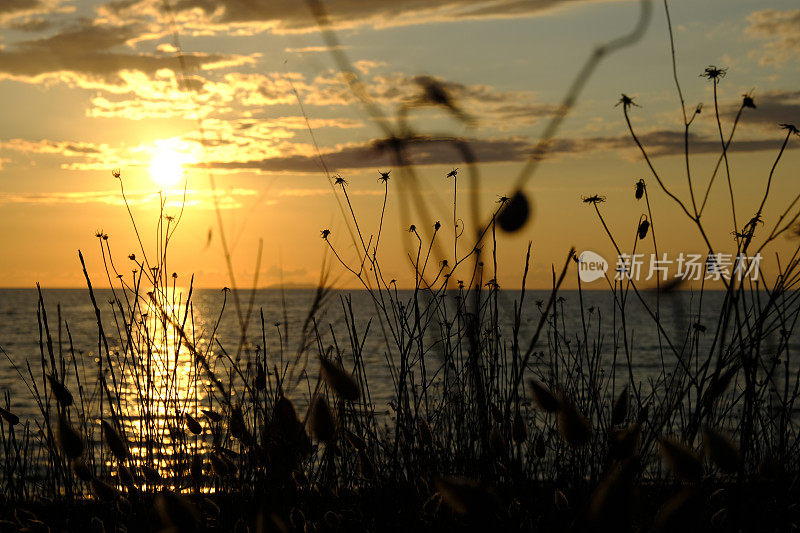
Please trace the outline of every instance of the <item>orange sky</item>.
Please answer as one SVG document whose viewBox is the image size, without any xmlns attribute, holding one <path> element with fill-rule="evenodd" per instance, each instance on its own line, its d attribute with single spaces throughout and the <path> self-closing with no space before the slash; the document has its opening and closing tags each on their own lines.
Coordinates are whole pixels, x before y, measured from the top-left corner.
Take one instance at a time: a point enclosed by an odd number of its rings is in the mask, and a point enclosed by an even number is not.
<svg viewBox="0 0 800 533">
<path fill-rule="evenodd" d="M 384 277 L 406 287 L 414 282 L 410 262 L 418 245 L 407 226 L 414 223 L 425 240 L 438 219 L 441 251 L 429 264 L 453 260 L 453 180 L 445 175 L 458 166 L 457 218 L 467 227 L 458 242 L 460 257 L 473 247 L 472 199 L 476 198 L 481 221 L 488 220 L 500 196 L 511 194 L 524 163 L 593 46 L 631 30 L 638 16 L 638 3 L 629 1 L 553 1 L 522 7 L 509 0 L 477 4 L 469 2 L 328 2 L 340 45 L 375 105 L 397 129 L 396 114 L 408 108 L 414 133 L 454 137 L 469 144 L 479 160 L 480 181 L 473 187 L 459 153 L 447 144 L 426 144 L 411 151 L 417 182 L 371 144 L 386 134 L 352 93 L 302 2 L 259 13 L 234 0 L 217 9 L 199 0 L 176 4 L 174 27 L 156 0 L 137 0 L 129 4 L 58 0 L 25 0 L 0 9 L 0 95 L 5 117 L 0 132 L 0 224 L 4 253 L 0 266 L 0 287 L 75 287 L 84 285 L 76 250 L 83 250 L 93 279 L 105 277 L 96 231 L 107 233 L 117 269 L 128 269 L 128 253 L 141 254 L 112 169 L 118 169 L 147 252 L 154 254 L 160 190 L 166 201 L 165 216 L 179 216 L 185 178 L 186 200 L 180 224 L 170 245 L 168 268 L 206 288 L 230 285 L 216 212 L 218 208 L 240 287 L 253 280 L 259 240 L 264 243 L 258 286 L 314 284 L 329 252 L 319 230 L 331 229 L 330 243 L 347 263 L 357 262 L 357 246 L 349 234 L 345 198 L 321 169 L 315 141 L 331 174 L 342 174 L 365 241 L 376 238 L 384 194 L 378 171 L 392 170 L 379 250 Z M 666 185 L 689 205 L 679 99 L 674 84 L 663 4 L 656 2 L 644 39 L 602 61 L 555 137 L 550 154 L 523 188 L 533 204 L 533 218 L 513 236 L 497 231 L 498 279 L 503 288 L 519 287 L 528 240 L 534 244 L 529 286 L 543 288 L 551 283 L 551 265 L 561 265 L 569 247 L 599 252 L 613 263 L 617 255 L 585 195 L 605 195 L 601 211 L 624 251 L 631 251 L 638 221 L 648 207 L 632 195 L 637 179 L 646 179 L 659 251 L 677 259 L 678 254 L 707 252 L 695 228 L 657 185 L 627 131 L 621 107 L 614 107 L 622 93 L 636 96 L 631 119 Z M 799 12 L 791 1 L 754 2 L 718 0 L 701 4 L 685 1 L 671 3 L 679 73 L 688 112 L 704 104 L 691 129 L 691 167 L 696 195 L 702 197 L 720 152 L 711 82 L 699 76 L 709 64 L 728 68 L 718 87 L 719 115 L 726 138 L 744 93 L 752 94 L 758 108 L 745 110 L 728 154 L 739 230 L 755 213 L 785 134 L 779 123 L 800 123 Z M 792 137 L 775 173 L 756 240 L 763 239 L 797 194 L 798 137 Z M 715 250 L 731 253 L 736 250 L 725 170 L 720 168 L 702 218 Z M 792 229 L 765 251 L 765 273 L 775 275 L 774 252 L 788 253 L 798 246 Z M 425 87 L 443 87 L 458 109 L 425 104 Z M 334 262 L 331 267 L 336 286 L 355 287 L 359 284 Z M 429 206 L 426 214 L 408 208 L 409 194 Z M 186 78 L 180 67 L 173 31 L 183 52 Z M 650 254 L 654 246 L 648 237 L 636 250 Z M 490 263 L 491 240 L 484 242 L 484 262 Z M 454 272 L 454 280 L 469 276 L 469 270 Z"/>
</svg>

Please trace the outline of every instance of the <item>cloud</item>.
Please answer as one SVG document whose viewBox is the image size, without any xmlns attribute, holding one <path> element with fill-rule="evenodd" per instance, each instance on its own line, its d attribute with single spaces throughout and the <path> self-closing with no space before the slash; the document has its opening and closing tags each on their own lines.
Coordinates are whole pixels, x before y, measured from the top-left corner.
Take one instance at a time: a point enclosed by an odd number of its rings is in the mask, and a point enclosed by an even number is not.
<svg viewBox="0 0 800 533">
<path fill-rule="evenodd" d="M 382 143 L 373 141 L 366 143 L 349 143 L 323 152 L 322 156 L 329 169 L 336 171 L 385 168 L 396 166 L 392 153 Z M 321 171 L 320 161 L 314 153 L 305 154 L 281 155 L 257 160 L 235 161 L 214 161 L 196 166 L 231 171 L 287 172 L 312 173 Z M 453 140 L 468 144 L 476 162 L 481 163 L 509 163 L 525 161 L 533 151 L 534 146 L 527 139 L 519 137 L 476 139 L 458 138 Z M 545 158 L 623 150 L 635 152 L 636 148 L 629 135 L 558 139 L 553 141 Z M 408 163 L 415 165 L 433 165 L 456 166 L 465 162 L 452 140 L 434 140 L 423 136 L 408 144 Z M 684 146 L 683 132 L 663 130 L 655 130 L 638 135 L 651 157 L 667 156 L 683 154 Z M 731 147 L 731 153 L 776 150 L 781 142 L 777 136 L 772 139 L 755 139 L 734 141 Z M 690 149 L 692 154 L 719 153 L 720 141 L 713 136 L 690 135 Z"/>
<path fill-rule="evenodd" d="M 275 117 L 275 113 L 266 109 L 273 106 L 297 104 L 296 90 L 306 105 L 321 108 L 354 105 L 355 100 L 343 77 L 331 71 L 309 81 L 299 72 L 271 72 L 263 73 L 229 72 L 219 75 L 204 72 L 183 79 L 171 70 L 163 69 L 151 75 L 135 71 L 119 71 L 120 85 L 104 87 L 109 94 L 100 94 L 91 98 L 87 116 L 136 120 L 151 118 L 165 118 L 204 119 L 203 125 L 210 138 L 249 144 L 252 140 L 250 132 L 269 130 L 269 139 L 292 137 L 287 131 L 308 128 L 303 117 Z M 479 126 L 508 131 L 528 126 L 556 112 L 556 106 L 537 101 L 535 93 L 528 91 L 502 91 L 485 84 L 469 85 L 424 75 L 413 76 L 395 73 L 365 76 L 365 83 L 374 100 L 392 112 L 401 107 L 420 107 L 425 83 L 435 82 L 445 89 L 456 103 L 478 119 Z M 320 114 L 330 115 L 330 109 L 310 111 L 311 128 L 359 128 L 365 125 L 359 121 L 345 119 L 321 118 Z M 440 108 L 432 114 L 429 109 L 417 116 L 436 119 L 443 113 Z M 365 70 L 375 68 L 377 64 L 369 62 L 361 66 Z M 182 90 L 181 85 L 191 84 L 192 91 Z"/>
<path fill-rule="evenodd" d="M 39 140 L 17 139 L 0 141 L 0 151 L 8 151 L 20 153 L 56 157 L 61 158 L 60 168 L 68 170 L 100 170 L 109 172 L 114 168 L 125 168 L 142 167 L 149 163 L 154 153 L 158 150 L 158 146 L 163 144 L 177 146 L 188 153 L 194 145 L 177 139 L 160 140 L 152 143 L 133 146 L 100 144 L 77 141 L 58 141 L 46 139 Z"/>
<path fill-rule="evenodd" d="M 284 49 L 285 52 L 290 53 L 304 54 L 307 53 L 316 53 L 329 52 L 333 50 L 346 50 L 352 47 L 340 45 L 337 45 L 332 47 L 326 46 L 311 46 L 292 48 L 294 47 L 288 47 Z"/>
<path fill-rule="evenodd" d="M 328 196 L 332 193 L 331 188 L 298 188 L 294 189 L 282 189 L 276 192 L 278 197 L 286 197 L 301 198 L 321 196 Z M 356 190 L 349 193 L 352 196 L 383 196 L 383 191 L 363 190 Z"/>
<path fill-rule="evenodd" d="M 331 169 L 341 170 L 350 169 L 387 167 L 393 163 L 391 154 L 374 142 L 343 144 L 334 149 L 323 152 L 325 163 Z M 322 170 L 317 155 L 309 154 L 280 155 L 259 160 L 237 161 L 220 161 L 200 164 L 197 166 L 226 170 L 251 170 L 267 172 L 316 172 Z M 477 159 L 483 162 L 512 161 L 520 160 L 530 145 L 522 139 L 501 139 L 499 140 L 476 140 L 471 143 Z M 415 142 L 410 159 L 414 164 L 422 165 L 439 164 L 448 164 L 461 162 L 458 151 L 443 142 Z"/>
<path fill-rule="evenodd" d="M 20 29 L 24 30 L 24 27 L 18 27 L 37 15 L 57 12 L 61 13 L 73 11 L 75 8 L 71 6 L 61 6 L 60 0 L 3 0 L 0 3 L 0 26 L 9 26 L 15 29 Z"/>
<path fill-rule="evenodd" d="M 487 84 L 464 84 L 425 74 L 411 75 L 400 73 L 385 74 L 377 74 L 363 80 L 369 94 L 375 102 L 389 108 L 422 108 L 430 105 L 424 95 L 426 86 L 435 85 L 443 89 L 457 106 L 478 120 L 479 125 L 507 131 L 530 125 L 542 118 L 552 116 L 558 106 L 539 102 L 532 91 L 504 91 Z M 330 72 L 325 75 L 319 75 L 309 84 L 302 83 L 298 88 L 306 104 L 320 106 L 347 105 L 357 102 L 342 74 Z M 361 72 L 367 72 L 365 66 Z"/>
<path fill-rule="evenodd" d="M 370 26 L 376 28 L 481 19 L 527 17 L 549 12 L 556 8 L 591 1 L 613 1 L 609 0 L 488 0 L 408 0 L 401 2 L 394 0 L 333 0 L 324 3 L 333 28 L 342 29 Z M 227 24 L 257 26 L 262 30 L 270 30 L 277 33 L 299 33 L 317 30 L 317 26 L 306 3 L 300 0 L 293 2 L 254 2 L 250 0 L 178 0 L 173 6 L 173 10 L 196 22 L 201 15 L 209 24 L 223 25 Z M 112 10 L 120 14 L 138 4 L 129 0 L 116 2 Z M 139 4 L 151 4 L 152 0 L 140 0 Z"/>
<path fill-rule="evenodd" d="M 4 2 L 0 4 L 0 13 L 9 13 L 21 11 L 29 11 L 42 6 L 43 2 L 40 0 L 4 0 Z"/>
<path fill-rule="evenodd" d="M 774 64 L 778 65 L 795 58 L 800 58 L 800 9 L 781 11 L 773 9 L 767 9 L 751 13 L 747 18 L 749 25 L 745 30 L 750 36 L 769 41 L 764 45 L 762 56 L 758 61 L 762 64 Z"/>
<path fill-rule="evenodd" d="M 777 90 L 753 94 L 757 109 L 744 109 L 743 116 L 740 120 L 740 127 L 746 128 L 751 125 L 758 127 L 761 132 L 774 132 L 778 130 L 779 124 L 786 123 L 800 125 L 800 90 L 789 91 L 785 90 Z M 723 114 L 730 120 L 733 120 L 739 109 L 739 104 L 727 106 Z"/>
<path fill-rule="evenodd" d="M 0 141 L 0 149 L 31 153 L 44 154 L 59 154 L 67 156 L 83 156 L 96 154 L 100 154 L 106 145 L 101 146 L 90 143 L 75 141 L 57 141 L 47 140 L 33 141 L 22 139 L 13 139 L 6 141 Z"/>
<path fill-rule="evenodd" d="M 142 26 L 135 24 L 120 26 L 99 25 L 84 19 L 74 26 L 49 37 L 22 41 L 0 51 L 0 79 L 7 78 L 34 83 L 58 81 L 86 88 L 118 89 L 126 83 L 122 72 L 139 72 L 151 76 L 164 69 L 177 70 L 179 66 L 177 58 L 170 54 L 156 53 L 137 53 L 120 49 L 127 46 L 145 31 Z M 254 57 L 196 53 L 184 55 L 184 63 L 188 71 L 206 70 L 240 65 L 254 61 Z"/>
<path fill-rule="evenodd" d="M 34 33 L 37 32 L 41 32 L 51 28 L 54 24 L 50 21 L 39 17 L 27 17 L 22 20 L 15 20 L 8 23 L 8 27 L 14 30 Z"/>
<path fill-rule="evenodd" d="M 0 192 L 0 204 L 56 205 L 71 204 L 83 205 L 88 204 L 100 204 L 116 206 L 125 205 L 119 190 L 104 190 L 102 191 L 56 192 L 21 192 L 17 193 L 7 192 Z M 133 205 L 158 209 L 162 198 L 167 198 L 165 206 L 168 209 L 180 208 L 184 204 L 183 197 L 185 192 L 181 189 L 158 192 L 154 191 L 126 191 L 126 199 L 129 205 Z M 217 203 L 221 209 L 234 209 L 242 207 L 244 198 L 257 196 L 258 192 L 251 189 L 216 190 Z M 191 206 L 197 209 L 214 209 L 213 199 L 215 195 L 212 190 L 186 190 L 185 206 Z"/>
</svg>

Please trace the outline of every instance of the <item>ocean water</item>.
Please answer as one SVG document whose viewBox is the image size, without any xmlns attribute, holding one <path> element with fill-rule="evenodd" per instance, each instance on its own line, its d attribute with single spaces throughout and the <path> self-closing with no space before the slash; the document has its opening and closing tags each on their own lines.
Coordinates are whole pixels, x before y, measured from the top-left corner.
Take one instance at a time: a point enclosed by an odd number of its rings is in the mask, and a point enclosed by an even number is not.
<svg viewBox="0 0 800 533">
<path fill-rule="evenodd" d="M 301 326 L 306 319 L 315 290 L 256 290 L 245 343 L 240 347 L 240 322 L 232 297 L 219 290 L 195 290 L 192 296 L 192 319 L 187 322 L 186 330 L 202 352 L 219 354 L 223 349 L 233 357 L 251 358 L 266 345 L 268 369 L 281 368 L 295 358 L 301 338 Z M 309 350 L 308 375 L 315 380 L 317 364 L 314 358 L 321 350 L 337 345 L 346 362 L 353 361 L 344 309 L 351 302 L 359 342 L 364 342 L 363 352 L 371 396 L 377 412 L 388 413 L 388 406 L 394 395 L 394 386 L 388 362 L 394 354 L 387 346 L 376 308 L 365 291 L 333 291 L 312 324 L 321 340 L 321 347 L 314 343 Z M 11 359 L 0 354 L 0 391 L 9 393 L 13 410 L 23 418 L 38 416 L 38 409 L 30 392 L 11 362 L 27 377 L 26 363 L 30 363 L 34 376 L 42 376 L 37 291 L 22 289 L 1 289 L 0 294 L 0 344 Z M 558 335 L 542 335 L 536 350 L 548 351 L 548 342 L 583 343 L 585 325 L 587 339 L 600 353 L 602 367 L 610 371 L 616 350 L 618 364 L 625 361 L 621 332 L 622 323 L 611 293 L 606 291 L 583 291 L 583 310 L 581 314 L 581 295 L 576 291 L 562 291 L 557 307 Z M 55 353 L 76 354 L 80 368 L 94 368 L 99 351 L 98 330 L 93 307 L 87 290 L 44 290 L 43 297 Z M 724 292 L 675 293 L 662 297 L 659 302 L 662 326 L 674 345 L 680 347 L 693 323 L 699 323 L 707 329 L 699 335 L 700 351 L 710 348 Z M 632 291 L 628 294 L 625 317 L 634 378 L 643 383 L 656 376 L 665 367 L 674 367 L 676 359 L 664 340 L 660 340 L 653 320 Z M 119 315 L 112 312 L 113 292 L 101 289 L 95 291 L 104 326 L 112 351 L 118 349 L 125 334 Z M 525 350 L 541 316 L 541 305 L 549 296 L 549 291 L 528 291 L 525 295 L 519 341 Z M 520 298 L 519 291 L 499 291 L 498 318 L 505 342 L 510 343 L 514 317 L 514 302 Z M 447 308 L 453 310 L 456 303 L 456 293 L 449 293 L 442 298 Z M 414 296 L 412 291 L 398 291 L 399 301 L 407 301 Z M 219 319 L 215 343 L 208 345 L 207 340 Z M 778 344 L 778 332 L 767 338 L 766 347 Z M 649 293 L 644 296 L 655 311 L 655 296 Z M 794 335 L 788 348 L 796 350 L 799 343 Z M 436 368 L 436 351 L 430 351 L 433 362 L 427 366 Z M 248 295 L 242 293 L 242 306 L 247 307 Z M 431 320 L 440 322 L 445 315 L 439 314 Z M 176 307 L 183 308 L 176 297 Z"/>
<path fill-rule="evenodd" d="M 94 309 L 87 290 L 42 290 L 46 318 L 41 316 L 37 290 L 0 289 L 0 406 L 8 405 L 35 434 L 42 436 L 43 418 L 31 389 L 34 381 L 41 392 L 45 367 L 49 373 L 51 365 L 44 324 L 50 329 L 54 358 L 78 407 L 97 421 L 101 408 L 107 419 L 111 408 L 123 427 L 132 454 L 141 461 L 156 465 L 165 476 L 190 441 L 197 451 L 210 449 L 221 435 L 213 429 L 194 440 L 183 425 L 182 413 L 190 413 L 211 428 L 199 410 L 219 407 L 220 393 L 198 360 L 206 361 L 233 404 L 247 404 L 240 376 L 228 372 L 231 360 L 239 358 L 250 384 L 257 359 L 265 361 L 271 391 L 278 375 L 285 376 L 284 389 L 303 417 L 319 373 L 318 354 L 339 351 L 347 368 L 353 368 L 352 330 L 356 333 L 363 357 L 369 396 L 380 425 L 391 422 L 395 385 L 397 350 L 391 339 L 391 329 L 366 291 L 333 291 L 309 323 L 310 336 L 301 335 L 315 296 L 315 290 L 256 290 L 246 336 L 242 340 L 240 319 L 232 295 L 218 290 L 197 290 L 192 293 L 190 313 L 185 313 L 185 291 L 177 290 L 173 300 L 158 305 L 179 315 L 186 337 L 180 340 L 146 303 L 131 316 L 127 300 L 118 292 L 127 320 L 123 320 L 112 290 L 94 290 L 111 357 L 100 338 Z M 645 394 L 659 376 L 678 370 L 678 360 L 666 339 L 678 350 L 690 345 L 701 355 L 710 351 L 725 295 L 721 292 L 678 292 L 660 296 L 647 292 L 642 294 L 651 312 L 660 311 L 661 337 L 650 313 L 631 290 L 626 297 L 625 327 L 630 356 L 630 376 L 623 347 L 622 320 L 612 293 L 605 291 L 562 291 L 549 322 L 535 347 L 535 354 L 569 351 L 586 342 L 599 357 L 599 371 L 607 386 L 614 378 L 616 391 L 632 377 Z M 454 290 L 434 300 L 421 298 L 422 306 L 437 310 L 426 315 L 425 358 L 428 376 L 434 376 L 431 395 L 441 391 L 443 351 L 442 331 L 450 331 L 449 345 L 455 345 L 465 329 L 451 326 L 460 295 Z M 527 350 L 551 292 L 527 291 L 524 298 L 519 333 L 521 351 Z M 496 313 L 504 349 L 511 354 L 515 304 L 520 298 L 519 291 L 498 291 Z M 769 332 L 761 346 L 762 359 L 768 363 L 782 341 L 777 313 L 763 325 Z M 549 373 L 550 355 L 533 356 L 524 376 Z M 793 359 L 788 373 L 780 370 L 772 380 L 778 389 L 787 378 L 793 386 L 800 366 Z M 99 424 L 93 424 L 86 437 L 99 454 Z M 561 363 L 557 381 L 574 378 L 576 370 Z M 407 308 L 415 294 L 411 291 L 397 291 L 395 298 Z M 796 353 L 800 345 L 797 333 L 788 338 L 788 353 Z M 40 453 L 32 460 L 41 474 L 48 463 Z M 298 349 L 303 339 L 311 341 L 299 358 Z M 730 327 L 731 335 L 747 331 L 746 326 Z M 241 294 L 241 307 L 248 308 L 249 293 Z M 112 394 L 103 393 L 101 374 Z M 196 349 L 194 357 L 185 347 L 188 343 Z M 784 315 L 784 320 L 792 321 L 797 313 Z M 740 325 L 753 321 L 740 316 Z M 687 344 L 688 338 L 697 339 L 696 345 Z M 493 300 L 486 312 L 494 313 Z"/>
</svg>

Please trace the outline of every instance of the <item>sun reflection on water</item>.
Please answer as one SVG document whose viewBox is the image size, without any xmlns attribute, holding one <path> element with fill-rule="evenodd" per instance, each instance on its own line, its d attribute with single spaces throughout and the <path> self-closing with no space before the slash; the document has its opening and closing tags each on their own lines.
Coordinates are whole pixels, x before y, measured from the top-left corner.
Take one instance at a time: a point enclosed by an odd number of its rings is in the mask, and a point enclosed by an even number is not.
<svg viewBox="0 0 800 533">
<path fill-rule="evenodd" d="M 210 449 L 209 428 L 200 414 L 200 407 L 208 405 L 208 383 L 204 383 L 203 371 L 197 361 L 199 353 L 209 361 L 214 355 L 203 331 L 195 331 L 195 323 L 202 323 L 196 311 L 183 301 L 186 291 L 171 288 L 152 291 L 138 298 L 130 325 L 129 337 L 124 354 L 112 370 L 116 394 L 110 409 L 119 421 L 130 451 L 128 466 L 139 472 L 144 485 L 163 483 L 178 488 L 180 475 L 188 471 L 191 458 Z M 186 429 L 185 416 L 188 413 L 203 425 L 202 435 L 194 435 Z M 103 459 L 107 467 L 119 475 L 118 466 L 113 457 L 109 456 Z M 156 471 L 148 476 L 148 467 Z"/>
</svg>

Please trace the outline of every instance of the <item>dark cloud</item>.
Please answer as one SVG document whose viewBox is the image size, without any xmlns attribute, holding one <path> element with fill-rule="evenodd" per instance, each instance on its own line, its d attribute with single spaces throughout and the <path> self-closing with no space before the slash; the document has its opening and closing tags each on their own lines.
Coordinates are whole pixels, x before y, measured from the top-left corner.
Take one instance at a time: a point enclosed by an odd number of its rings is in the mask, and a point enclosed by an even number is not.
<svg viewBox="0 0 800 533">
<path fill-rule="evenodd" d="M 564 154 L 578 154 L 596 151 L 629 150 L 638 154 L 638 150 L 630 136 L 626 135 L 577 139 L 563 139 L 555 141 L 549 153 L 553 155 Z M 649 156 L 654 157 L 680 155 L 684 154 L 684 136 L 682 132 L 666 130 L 656 130 L 637 136 L 647 151 Z M 730 148 L 730 153 L 743 152 L 753 152 L 773 149 L 778 150 L 781 141 L 777 136 L 772 139 L 734 140 Z M 719 153 L 722 145 L 716 136 L 701 136 L 694 134 L 689 134 L 690 154 L 698 154 Z"/>
<path fill-rule="evenodd" d="M 339 170 L 396 166 L 391 151 L 386 149 L 380 142 L 346 145 L 323 154 L 328 169 Z M 482 163 L 519 162 L 525 161 L 533 151 L 533 146 L 528 140 L 517 137 L 494 139 L 458 139 L 458 141 L 468 143 L 476 161 Z M 269 172 L 315 172 L 321 170 L 318 157 L 314 155 L 294 155 L 249 161 L 213 162 L 202 166 L 226 170 L 249 170 Z M 554 140 L 546 156 L 574 155 L 621 150 L 629 150 L 634 154 L 637 149 L 630 135 L 564 139 Z M 458 165 L 464 163 L 463 157 L 452 142 L 420 138 L 408 145 L 408 163 L 416 165 Z M 683 154 L 684 146 L 683 133 L 663 130 L 659 130 L 640 135 L 640 139 L 652 157 Z M 781 140 L 777 136 L 772 139 L 734 141 L 730 153 L 778 150 Z M 690 138 L 690 149 L 692 154 L 719 153 L 721 143 L 714 137 L 700 137 L 693 134 Z"/>
<path fill-rule="evenodd" d="M 393 165 L 394 161 L 392 153 L 376 142 L 343 146 L 323 154 L 326 165 L 330 168 L 338 170 L 387 166 Z M 312 155 L 293 155 L 243 162 L 213 162 L 203 166 L 220 169 L 235 170 L 253 170 L 269 172 L 314 172 L 320 170 L 319 157 Z M 470 145 L 477 160 L 483 162 L 492 162 L 515 161 L 523 159 L 529 148 L 529 143 L 522 139 L 507 138 L 492 140 L 471 140 Z M 424 142 L 420 139 L 409 147 L 409 161 L 416 165 L 453 164 L 463 162 L 459 152 L 449 142 L 435 141 Z"/>
<path fill-rule="evenodd" d="M 133 25 L 119 27 L 94 25 L 90 20 L 83 20 L 74 27 L 62 31 L 50 37 L 31 40 L 19 43 L 18 47 L 22 49 L 44 51 L 66 55 L 74 55 L 82 53 L 90 53 L 103 52 L 118 46 L 124 45 L 127 41 L 137 36 L 141 31 Z"/>
<path fill-rule="evenodd" d="M 175 69 L 178 65 L 177 60 L 171 56 L 127 52 L 120 50 L 126 42 L 140 35 L 142 30 L 134 25 L 119 27 L 94 25 L 90 20 L 84 20 L 74 27 L 62 31 L 50 37 L 19 42 L 13 46 L 0 51 L 0 74 L 16 77 L 30 77 L 66 71 L 85 75 L 111 83 L 120 82 L 119 70 L 137 70 L 151 75 L 162 68 Z M 195 69 L 204 64 L 216 63 L 228 57 L 216 54 L 185 55 L 185 64 L 190 69 Z"/>
<path fill-rule="evenodd" d="M 356 0 L 329 0 L 324 3 L 334 27 L 353 27 L 369 23 L 375 27 L 473 19 L 530 16 L 561 5 L 592 1 L 610 1 L 603 0 L 497 0 L 490 2 L 477 2 L 473 0 Z M 317 27 L 305 2 L 301 0 L 277 2 L 246 0 L 178 0 L 171 8 L 176 11 L 199 9 L 216 22 L 227 23 L 269 22 L 279 31 L 305 31 Z M 131 0 L 122 0 L 111 5 L 120 11 L 130 6 Z"/>
<path fill-rule="evenodd" d="M 509 130 L 534 123 L 540 118 L 552 116 L 557 112 L 557 106 L 536 101 L 534 93 L 527 91 L 503 91 L 487 84 L 474 84 L 470 85 L 424 74 L 420 75 L 408 75 L 400 73 L 394 73 L 383 75 L 376 75 L 366 79 L 366 86 L 372 98 L 383 105 L 403 107 L 430 107 L 432 101 L 427 97 L 425 88 L 433 86 L 440 88 L 457 109 L 472 117 L 477 118 L 480 125 Z M 345 104 L 354 102 L 354 95 L 341 77 L 333 77 L 318 77 L 310 88 L 312 93 L 306 95 L 306 103 L 321 105 Z"/>
<path fill-rule="evenodd" d="M 28 11 L 43 7 L 43 2 L 40 0 L 3 0 L 0 3 L 0 14 L 6 14 L 21 11 Z"/>
<path fill-rule="evenodd" d="M 741 120 L 743 125 L 754 124 L 762 126 L 767 130 L 772 129 L 777 130 L 778 124 L 785 123 L 800 125 L 800 90 L 795 91 L 772 91 L 754 95 L 756 109 L 745 109 Z M 739 106 L 737 105 L 728 108 L 726 115 L 731 120 L 735 117 Z"/>
</svg>

